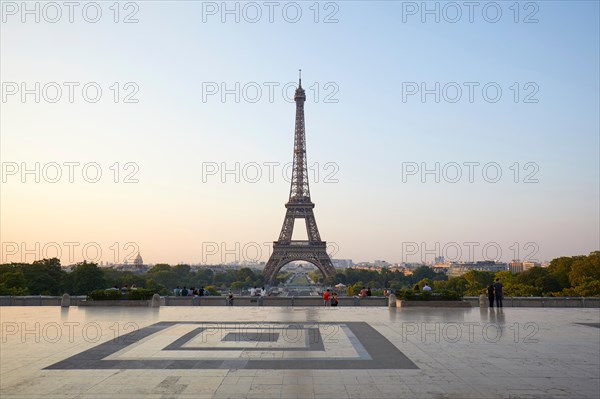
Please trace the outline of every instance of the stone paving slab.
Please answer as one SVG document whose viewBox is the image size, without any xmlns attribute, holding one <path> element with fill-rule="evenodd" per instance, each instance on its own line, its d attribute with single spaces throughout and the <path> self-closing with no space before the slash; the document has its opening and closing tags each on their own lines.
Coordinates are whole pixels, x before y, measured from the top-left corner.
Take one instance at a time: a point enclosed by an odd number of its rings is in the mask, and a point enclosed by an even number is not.
<svg viewBox="0 0 600 399">
<path fill-rule="evenodd" d="M 560 309 L 514 308 L 502 310 L 473 309 L 315 308 L 203 308 L 173 307 L 154 309 L 0 307 L 0 395 L 1 399 L 104 398 L 116 399 L 157 398 L 346 398 L 595 398 L 600 397 L 600 311 L 596 309 Z"/>
</svg>

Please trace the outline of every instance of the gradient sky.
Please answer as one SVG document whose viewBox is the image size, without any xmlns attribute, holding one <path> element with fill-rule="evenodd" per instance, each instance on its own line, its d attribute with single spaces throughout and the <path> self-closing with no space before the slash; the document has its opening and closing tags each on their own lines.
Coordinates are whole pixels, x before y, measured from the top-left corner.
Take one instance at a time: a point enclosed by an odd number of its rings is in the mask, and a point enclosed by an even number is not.
<svg viewBox="0 0 600 399">
<path fill-rule="evenodd" d="M 146 262 L 193 263 L 268 258 L 268 244 L 278 238 L 290 185 L 282 176 L 282 166 L 292 160 L 295 106 L 282 96 L 281 86 L 296 81 L 299 67 L 303 69 L 303 86 L 307 89 L 306 120 L 308 163 L 320 172 L 310 183 L 320 235 L 335 248 L 333 256 L 361 261 L 431 261 L 438 245 L 441 254 L 463 260 L 481 259 L 498 257 L 506 261 L 516 257 L 542 260 L 588 253 L 599 248 L 599 3 L 595 1 L 564 1 L 520 2 L 519 24 L 514 22 L 513 1 L 500 3 L 503 16 L 494 24 L 482 17 L 483 1 L 470 23 L 466 7 L 457 23 L 402 13 L 417 3 L 348 1 L 320 3 L 319 23 L 314 23 L 314 2 L 299 2 L 303 17 L 291 24 L 281 16 L 285 5 L 292 19 L 295 13 L 286 2 L 277 3 L 272 24 L 263 5 L 261 20 L 251 23 L 255 11 L 240 6 L 240 23 L 231 15 L 203 15 L 203 11 L 223 3 L 136 1 L 138 23 L 114 23 L 111 2 L 100 2 L 103 14 L 98 23 L 87 23 L 78 7 L 70 24 L 66 7 L 59 23 L 35 22 L 30 15 L 24 24 L 3 1 L 0 65 L 4 96 L 11 81 L 32 88 L 35 82 L 97 82 L 104 91 L 97 104 L 83 101 L 80 86 L 70 104 L 65 85 L 60 102 L 34 101 L 32 97 L 8 96 L 1 104 L 1 156 L 2 160 L 1 219 L 2 261 L 30 261 L 61 248 L 63 265 L 84 259 L 83 245 L 92 246 L 87 258 L 119 263 L 138 249 Z M 503 175 L 496 184 L 484 180 L 480 165 L 471 184 L 464 165 L 462 179 L 455 183 L 429 175 L 403 176 L 406 162 L 427 165 L 473 162 L 499 164 Z M 7 174 L 14 163 L 32 168 L 36 164 L 99 163 L 103 173 L 99 183 L 87 183 L 77 167 L 72 184 L 68 181 L 66 165 L 58 183 Z M 468 102 L 467 88 L 457 103 L 416 95 L 402 99 L 405 82 L 436 84 L 478 82 L 473 103 Z M 273 182 L 268 179 L 266 166 L 256 184 L 230 175 L 203 176 L 203 168 L 214 163 L 233 167 L 277 161 Z M 233 89 L 236 82 L 262 85 L 262 98 L 255 103 L 229 94 L 222 103 L 220 95 L 203 98 L 203 88 L 213 83 Z M 122 96 L 125 82 L 136 83 L 138 103 L 114 103 L 110 86 L 119 81 Z M 480 88 L 492 81 L 504 90 L 498 103 L 486 102 Z M 136 163 L 138 183 L 124 183 L 127 162 Z M 271 103 L 265 81 L 279 84 Z M 121 174 L 116 184 L 110 165 L 120 163 Z M 537 86 L 536 104 L 522 101 Z M 537 183 L 522 182 L 535 167 Z M 517 184 L 511 167 L 517 161 L 521 170 Z M 335 11 L 336 23 L 322 23 L 325 16 Z M 513 83 L 520 85 L 520 97 L 515 104 Z M 338 183 L 322 181 L 333 170 Z M 91 243 L 97 243 L 103 255 L 96 257 Z M 531 12 L 538 23 L 522 23 Z M 136 9 L 121 9 L 119 20 Z M 336 89 L 333 103 L 323 97 Z M 310 87 L 319 88 L 320 97 L 317 101 Z"/>
</svg>

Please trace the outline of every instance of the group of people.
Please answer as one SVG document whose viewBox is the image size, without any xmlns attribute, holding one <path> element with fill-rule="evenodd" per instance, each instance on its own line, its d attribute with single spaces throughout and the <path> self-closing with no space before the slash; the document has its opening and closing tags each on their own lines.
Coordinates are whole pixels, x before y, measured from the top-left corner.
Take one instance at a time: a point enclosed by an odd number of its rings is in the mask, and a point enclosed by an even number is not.
<svg viewBox="0 0 600 399">
<path fill-rule="evenodd" d="M 182 290 L 178 285 L 175 289 L 173 289 L 174 296 L 179 297 L 194 296 L 192 297 L 210 296 L 210 292 L 203 287 L 197 288 L 191 287 L 193 288 L 188 289 L 184 286 Z"/>
<path fill-rule="evenodd" d="M 126 283 L 124 286 L 119 289 L 117 285 L 115 285 L 111 288 L 106 289 L 109 290 L 119 290 L 123 293 L 125 294 L 128 290 L 136 290 L 137 288 L 138 287 L 134 284 L 130 285 L 132 286 L 130 288 Z"/>
<path fill-rule="evenodd" d="M 263 287 L 259 289 L 255 286 L 250 289 L 250 296 L 260 296 L 262 297 L 267 296 L 267 292 L 265 289 L 265 287 Z"/>
<path fill-rule="evenodd" d="M 495 282 L 488 287 L 487 290 L 489 303 L 489 307 L 492 308 L 494 307 L 494 299 L 498 308 L 502 308 L 503 290 L 503 286 L 499 278 L 496 278 Z"/>
<path fill-rule="evenodd" d="M 425 283 L 422 289 L 422 291 L 427 291 L 432 291 L 432 288 L 427 284 L 429 283 Z M 414 288 L 413 286 L 413 291 L 418 292 L 420 292 L 421 290 L 421 289 L 418 284 L 415 284 Z"/>
<path fill-rule="evenodd" d="M 250 289 L 250 296 L 255 297 L 253 296 L 258 296 L 263 297 L 268 295 L 268 294 L 267 290 L 263 287 L 259 289 L 255 286 L 254 287 Z M 234 300 L 234 296 L 233 294 L 230 290 L 226 298 L 226 305 L 229 306 L 233 306 Z"/>
<path fill-rule="evenodd" d="M 330 306 L 338 306 L 339 301 L 337 292 L 333 291 L 332 293 L 330 289 L 326 289 L 326 290 L 323 294 L 324 305 L 327 307 Z"/>
</svg>

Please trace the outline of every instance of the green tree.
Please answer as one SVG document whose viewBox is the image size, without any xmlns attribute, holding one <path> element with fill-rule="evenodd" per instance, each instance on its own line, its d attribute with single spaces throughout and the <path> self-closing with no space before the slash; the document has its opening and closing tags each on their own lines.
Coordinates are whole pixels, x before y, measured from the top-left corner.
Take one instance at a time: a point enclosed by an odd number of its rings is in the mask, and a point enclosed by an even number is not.
<svg viewBox="0 0 600 399">
<path fill-rule="evenodd" d="M 591 281 L 587 281 L 582 284 L 577 286 L 573 288 L 568 288 L 564 290 L 561 294 L 563 296 L 569 296 L 592 297 L 600 297 L 600 281 L 596 280 Z"/>
<path fill-rule="evenodd" d="M 414 270 L 411 276 L 411 283 L 413 284 L 424 279 L 429 279 L 430 281 L 435 280 L 447 280 L 448 278 L 446 274 L 441 272 L 436 272 L 433 268 L 426 266 L 420 266 Z"/>
<path fill-rule="evenodd" d="M 165 287 L 169 290 L 171 290 L 177 286 L 183 286 L 183 282 L 180 281 L 178 274 L 174 271 L 172 267 L 167 264 L 158 264 L 153 267 L 147 272 L 146 278 L 154 280 L 156 283 L 161 285 Z"/>
<path fill-rule="evenodd" d="M 515 279 L 515 283 L 538 288 L 538 294 L 548 293 L 560 291 L 560 285 L 556 278 L 549 272 L 547 268 L 538 267 L 534 267 L 516 275 Z"/>
<path fill-rule="evenodd" d="M 33 295 L 59 295 L 63 293 L 63 280 L 66 272 L 61 269 L 60 260 L 56 258 L 35 261 L 30 265 L 23 265 L 21 268 L 27 283 L 28 291 Z"/>
<path fill-rule="evenodd" d="M 572 286 L 574 287 L 595 281 L 600 281 L 600 251 L 596 251 L 585 257 L 579 257 L 572 263 L 570 272 L 569 273 L 569 280 Z"/>
<path fill-rule="evenodd" d="M 240 268 L 242 269 L 235 271 L 235 276 L 237 281 L 246 281 L 248 278 L 248 281 L 254 281 L 256 278 L 255 274 L 253 270 L 247 267 L 243 268 Z"/>
<path fill-rule="evenodd" d="M 470 270 L 462 276 L 469 284 L 465 292 L 468 295 L 478 295 L 482 294 L 489 285 L 493 283 L 494 279 L 494 273 L 485 271 Z"/>
<path fill-rule="evenodd" d="M 204 288 L 208 291 L 209 291 L 211 296 L 220 296 L 220 294 L 216 287 L 213 285 L 209 285 Z"/>
<path fill-rule="evenodd" d="M 573 262 L 579 259 L 585 258 L 582 256 L 576 256 L 574 257 L 561 257 L 553 259 L 549 265 L 548 270 L 554 277 L 558 282 L 561 288 L 562 289 L 571 287 L 569 276 Z"/>
<path fill-rule="evenodd" d="M 449 279 L 446 284 L 445 289 L 459 293 L 462 295 L 466 292 L 469 287 L 469 282 L 462 276 L 458 276 L 460 277 L 454 277 Z"/>
<path fill-rule="evenodd" d="M 10 271 L 6 271 L 0 275 L 0 295 L 8 295 L 13 296 L 28 295 L 27 284 L 23 273 L 21 269 L 15 267 Z"/>
<path fill-rule="evenodd" d="M 97 264 L 84 261 L 76 265 L 70 276 L 72 284 L 72 294 L 79 295 L 85 295 L 94 290 L 106 288 L 106 283 L 103 271 L 102 269 L 98 268 Z"/>
</svg>

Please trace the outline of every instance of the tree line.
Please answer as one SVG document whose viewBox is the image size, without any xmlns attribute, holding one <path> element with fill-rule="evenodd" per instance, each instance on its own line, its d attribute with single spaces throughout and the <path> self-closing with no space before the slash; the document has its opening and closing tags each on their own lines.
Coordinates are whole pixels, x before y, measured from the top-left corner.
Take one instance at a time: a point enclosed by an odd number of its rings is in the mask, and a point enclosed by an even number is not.
<svg viewBox="0 0 600 399">
<path fill-rule="evenodd" d="M 516 274 L 506 271 L 496 273 L 472 270 L 461 276 L 451 278 L 426 266 L 415 269 L 411 275 L 405 275 L 401 272 L 384 269 L 380 271 L 353 269 L 338 270 L 334 277 L 324 278 L 320 273 L 311 272 L 311 278 L 327 286 L 343 283 L 348 287 L 347 294 L 356 295 L 363 286 L 371 288 L 376 296 L 384 288 L 395 290 L 412 289 L 415 284 L 421 287 L 427 282 L 435 291 L 452 291 L 466 296 L 481 295 L 496 278 L 501 278 L 506 296 L 600 296 L 600 251 L 595 251 L 586 256 L 562 257 L 553 259 L 548 268 L 536 267 Z M 174 287 L 204 287 L 215 295 L 221 289 L 230 289 L 235 292 L 241 292 L 251 287 L 264 285 L 263 274 L 247 267 L 236 270 L 215 271 L 208 268 L 191 269 L 190 265 L 179 265 L 157 264 L 143 274 L 98 267 L 95 263 L 81 262 L 74 266 L 71 273 L 61 268 L 59 258 L 38 260 L 31 264 L 23 263 L 0 264 L 0 295 L 60 295 L 67 293 L 74 295 L 85 295 L 94 290 L 112 287 L 135 286 L 154 290 L 162 295 L 170 295 Z M 277 280 L 282 283 L 287 277 L 286 273 L 279 273 Z"/>
<path fill-rule="evenodd" d="M 167 264 L 157 264 L 143 274 L 138 274 L 128 271 L 121 271 L 110 268 L 103 268 L 94 263 L 82 262 L 75 265 L 72 271 L 68 272 L 61 268 L 59 259 L 54 258 L 36 261 L 31 264 L 23 263 L 0 264 L 0 295 L 60 295 L 67 293 L 74 295 L 86 295 L 92 291 L 114 287 L 133 286 L 154 290 L 162 295 L 171 295 L 175 287 L 199 288 L 203 287 L 214 295 L 218 295 L 219 288 L 224 287 L 236 289 L 252 285 L 261 286 L 263 282 L 262 275 L 249 268 L 244 268 L 237 270 L 215 271 L 207 268 L 203 268 L 193 271 L 189 265 L 181 265 L 171 266 Z"/>
</svg>

